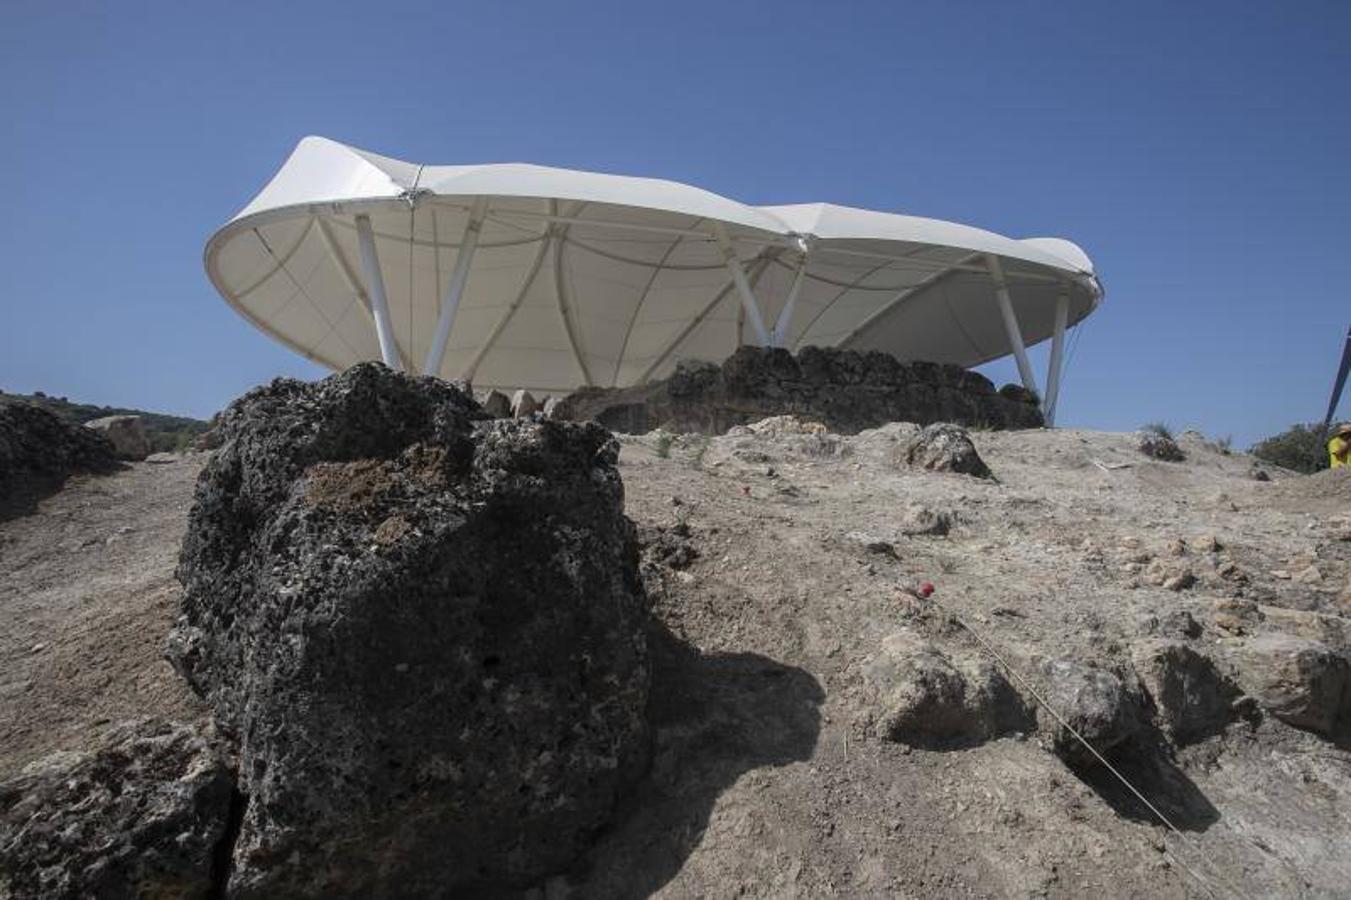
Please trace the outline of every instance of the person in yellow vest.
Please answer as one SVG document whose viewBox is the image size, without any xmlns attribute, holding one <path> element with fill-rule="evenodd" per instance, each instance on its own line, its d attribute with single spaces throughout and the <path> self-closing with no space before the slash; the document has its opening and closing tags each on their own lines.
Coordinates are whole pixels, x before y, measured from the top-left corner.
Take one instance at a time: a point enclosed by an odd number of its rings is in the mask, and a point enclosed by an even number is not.
<svg viewBox="0 0 1351 900">
<path fill-rule="evenodd" d="M 1334 468 L 1351 466 L 1351 423 L 1344 423 L 1337 428 L 1327 443 L 1330 460 L 1330 466 Z"/>
</svg>

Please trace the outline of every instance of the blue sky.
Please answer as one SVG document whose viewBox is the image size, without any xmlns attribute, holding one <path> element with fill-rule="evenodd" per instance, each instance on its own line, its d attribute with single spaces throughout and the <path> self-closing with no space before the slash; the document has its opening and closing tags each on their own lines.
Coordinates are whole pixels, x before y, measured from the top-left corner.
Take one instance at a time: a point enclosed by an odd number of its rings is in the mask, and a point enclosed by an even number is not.
<svg viewBox="0 0 1351 900">
<path fill-rule="evenodd" d="M 1248 443 L 1294 422 L 1320 418 L 1351 312 L 1351 3 L 1337 2 L 607 3 L 93 3 L 0 1 L 0 164 L 7 203 L 0 217 L 0 388 L 206 416 L 252 385 L 281 374 L 314 377 L 318 370 L 249 327 L 214 294 L 200 266 L 204 240 L 259 190 L 301 136 L 316 133 L 398 157 L 437 162 L 522 161 L 684 180 L 754 204 L 819 200 L 952 219 L 1016 236 L 1069 236 L 1092 254 L 1109 292 L 1105 305 L 1081 327 L 1061 401 L 1060 424 L 1125 430 L 1155 419 Z M 1011 360 L 985 367 L 999 381 L 1015 380 Z"/>
</svg>

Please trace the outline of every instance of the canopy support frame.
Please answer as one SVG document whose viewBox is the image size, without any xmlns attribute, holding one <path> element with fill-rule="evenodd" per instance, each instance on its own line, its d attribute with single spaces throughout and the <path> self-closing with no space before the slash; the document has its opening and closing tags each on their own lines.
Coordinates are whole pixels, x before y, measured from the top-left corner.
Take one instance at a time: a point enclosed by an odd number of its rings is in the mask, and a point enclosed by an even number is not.
<svg viewBox="0 0 1351 900">
<path fill-rule="evenodd" d="M 680 346 L 690 334 L 697 329 L 735 286 L 730 280 L 721 285 L 710 300 L 659 352 L 635 384 L 648 384 L 653 375 Z M 766 270 L 772 260 L 771 256 L 765 255 L 752 262 L 750 281 L 755 284 Z"/>
<path fill-rule="evenodd" d="M 760 345 L 764 347 L 772 346 L 771 339 L 750 284 L 725 227 L 720 223 L 715 223 L 714 227 L 715 237 L 722 251 L 725 263 L 741 300 L 742 306 L 753 327 Z"/>
<path fill-rule="evenodd" d="M 772 347 L 781 348 L 785 346 L 800 291 L 805 281 L 811 248 L 809 239 L 804 238 L 801 242 L 801 258 L 784 305 L 776 320 L 772 335 Z"/>
<path fill-rule="evenodd" d="M 356 218 L 356 227 L 361 261 L 366 283 L 366 291 L 371 303 L 377 336 L 384 364 L 397 371 L 404 371 L 401 356 L 394 334 L 384 282 L 374 238 L 370 217 L 360 213 Z"/>
<path fill-rule="evenodd" d="M 1009 341 L 1012 348 L 1023 385 L 1027 390 L 1040 397 L 1033 368 L 1028 357 L 1023 337 L 1011 300 L 1002 266 L 994 254 L 986 254 L 986 266 L 993 281 L 996 300 L 999 307 Z"/>
<path fill-rule="evenodd" d="M 441 370 L 449 339 L 462 296 L 467 285 L 472 261 L 477 249 L 483 222 L 488 210 L 488 198 L 479 198 L 471 209 L 447 289 L 441 303 L 434 339 L 425 360 L 423 370 L 425 375 L 438 375 Z"/>
<path fill-rule="evenodd" d="M 1067 326 L 1069 307 L 1068 289 L 1064 287 L 1057 297 L 1052 341 L 1047 374 L 1047 391 L 1043 406 L 1043 412 L 1047 427 L 1054 426 L 1063 370 L 1063 357 L 1064 339 Z"/>
</svg>

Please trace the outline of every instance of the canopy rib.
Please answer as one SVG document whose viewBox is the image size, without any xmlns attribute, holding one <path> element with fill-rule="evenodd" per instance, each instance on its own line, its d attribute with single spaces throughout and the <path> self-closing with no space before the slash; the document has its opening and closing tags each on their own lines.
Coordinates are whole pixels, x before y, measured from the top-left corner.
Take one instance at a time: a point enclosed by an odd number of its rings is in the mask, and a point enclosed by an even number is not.
<svg viewBox="0 0 1351 900">
<path fill-rule="evenodd" d="M 667 261 L 686 238 L 679 236 L 669 245 L 659 261 L 652 271 L 640 296 L 639 301 L 629 319 L 619 351 L 616 357 L 614 371 L 611 381 L 611 386 L 618 386 L 618 378 L 634 326 L 645 304 L 655 282 L 665 268 Z M 696 226 L 703 223 L 702 219 L 695 222 Z"/>
<path fill-rule="evenodd" d="M 653 374 L 694 330 L 699 326 L 713 309 L 726 298 L 727 294 L 737 287 L 730 277 L 710 301 L 676 336 L 659 354 L 652 364 L 646 369 L 636 383 L 641 384 L 647 383 Z M 760 277 L 768 267 L 770 259 L 767 255 L 756 259 L 751 266 L 752 271 L 746 276 L 753 289 L 758 283 Z"/>
<path fill-rule="evenodd" d="M 516 296 L 495 325 L 488 337 L 476 352 L 470 363 L 464 371 L 462 378 L 471 382 L 479 366 L 509 323 L 536 279 L 548 252 L 555 242 L 555 237 L 552 227 L 547 234 Z"/>
</svg>

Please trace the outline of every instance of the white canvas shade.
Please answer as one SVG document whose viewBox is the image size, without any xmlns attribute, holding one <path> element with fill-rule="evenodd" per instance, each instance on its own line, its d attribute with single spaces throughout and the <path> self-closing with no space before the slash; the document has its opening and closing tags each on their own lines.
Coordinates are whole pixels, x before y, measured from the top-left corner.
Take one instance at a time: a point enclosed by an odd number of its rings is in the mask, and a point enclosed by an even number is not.
<svg viewBox="0 0 1351 900">
<path fill-rule="evenodd" d="M 881 350 L 895 356 L 973 366 L 1014 352 L 1027 387 L 1037 387 L 1023 347 L 1054 338 L 1045 404 L 1053 412 L 1065 331 L 1095 309 L 1103 294 L 1087 254 L 1068 241 L 1048 238 L 1020 240 L 949 222 L 821 204 L 754 207 L 681 183 L 515 164 L 428 166 L 402 162 L 313 136 L 302 140 L 275 177 L 245 209 L 210 238 L 204 255 L 208 275 L 223 297 L 255 326 L 310 359 L 336 370 L 373 358 L 407 370 L 470 380 L 478 387 L 562 394 L 582 385 L 627 386 L 667 376 L 681 357 L 722 360 L 743 343 Z"/>
</svg>

